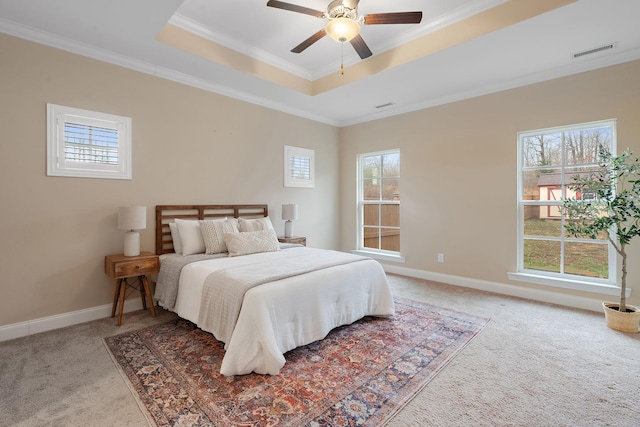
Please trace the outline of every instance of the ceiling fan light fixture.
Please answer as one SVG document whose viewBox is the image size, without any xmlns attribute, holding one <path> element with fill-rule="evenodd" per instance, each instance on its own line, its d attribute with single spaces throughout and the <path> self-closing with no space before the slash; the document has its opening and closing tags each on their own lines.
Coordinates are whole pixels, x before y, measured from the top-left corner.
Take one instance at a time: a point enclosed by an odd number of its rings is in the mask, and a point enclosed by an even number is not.
<svg viewBox="0 0 640 427">
<path fill-rule="evenodd" d="M 326 34 L 336 41 L 342 43 L 348 42 L 358 35 L 360 31 L 360 26 L 356 20 L 344 17 L 339 17 L 330 20 L 325 27 Z"/>
</svg>

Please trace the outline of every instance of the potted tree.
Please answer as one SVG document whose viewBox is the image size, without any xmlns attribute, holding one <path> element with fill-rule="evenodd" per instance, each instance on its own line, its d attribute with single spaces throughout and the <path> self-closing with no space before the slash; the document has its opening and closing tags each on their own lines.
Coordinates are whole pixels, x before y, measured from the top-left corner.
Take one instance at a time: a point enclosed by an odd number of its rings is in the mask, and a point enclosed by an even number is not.
<svg viewBox="0 0 640 427">
<path fill-rule="evenodd" d="M 626 304 L 627 253 L 626 248 L 633 238 L 640 235 L 640 162 L 628 148 L 620 156 L 613 156 L 605 147 L 599 146 L 600 169 L 574 176 L 568 187 L 577 193 L 575 197 L 565 200 L 564 206 L 568 220 L 565 225 L 567 232 L 574 237 L 582 237 L 587 236 L 593 240 L 605 234 L 622 259 L 620 299 L 619 303 L 602 302 L 608 327 L 625 332 L 637 332 L 640 324 L 640 309 Z M 588 193 L 589 199 L 584 198 Z"/>
</svg>

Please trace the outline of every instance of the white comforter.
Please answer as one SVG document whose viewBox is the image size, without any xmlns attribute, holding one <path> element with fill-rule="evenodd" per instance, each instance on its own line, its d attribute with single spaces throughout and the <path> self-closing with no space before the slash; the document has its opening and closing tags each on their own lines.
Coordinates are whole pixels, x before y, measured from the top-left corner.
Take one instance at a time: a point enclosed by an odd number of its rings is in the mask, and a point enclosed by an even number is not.
<svg viewBox="0 0 640 427">
<path fill-rule="evenodd" d="M 284 352 L 323 338 L 335 327 L 351 323 L 367 315 L 388 316 L 394 313 L 393 298 L 383 269 L 377 261 L 370 259 L 360 261 L 332 267 L 263 284 L 249 290 L 245 295 L 238 319 L 230 339 L 225 344 L 226 352 L 222 362 L 221 373 L 226 376 L 246 374 L 253 372 L 264 374 L 277 374 L 285 363 Z M 277 251 L 230 258 L 228 257 L 195 262 L 184 267 L 181 272 L 178 293 L 174 310 L 180 316 L 197 324 L 204 281 L 210 273 L 216 270 L 253 262 L 261 262 L 278 259 Z M 318 249 L 301 247 L 286 249 L 286 251 L 318 251 Z"/>
</svg>

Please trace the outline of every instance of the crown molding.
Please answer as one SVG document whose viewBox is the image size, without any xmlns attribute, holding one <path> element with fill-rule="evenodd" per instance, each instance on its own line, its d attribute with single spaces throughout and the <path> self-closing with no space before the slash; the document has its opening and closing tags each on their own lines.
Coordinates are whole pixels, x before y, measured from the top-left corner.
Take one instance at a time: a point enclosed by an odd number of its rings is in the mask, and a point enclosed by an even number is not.
<svg viewBox="0 0 640 427">
<path fill-rule="evenodd" d="M 575 60 L 563 67 L 551 69 L 509 80 L 482 86 L 475 89 L 404 106 L 398 106 L 382 111 L 377 111 L 349 120 L 342 121 L 331 119 L 325 116 L 309 113 L 260 97 L 255 96 L 174 70 L 135 59 L 64 38 L 53 34 L 14 23 L 0 18 L 0 32 L 23 39 L 133 70 L 253 104 L 336 127 L 344 127 L 390 117 L 493 93 L 593 70 L 622 63 L 640 59 L 640 49 L 620 50 L 607 51 L 592 57 L 588 57 Z"/>
<path fill-rule="evenodd" d="M 494 93 L 538 83 L 620 64 L 640 59 L 640 48 L 614 52 L 607 54 L 602 54 L 594 58 L 578 60 L 565 66 L 551 69 L 508 80 L 485 85 L 472 90 L 460 92 L 442 97 L 430 99 L 423 102 L 400 106 L 366 115 L 338 123 L 338 127 L 344 127 L 381 119 L 421 110 Z"/>
<path fill-rule="evenodd" d="M 236 90 L 168 68 L 159 66 L 101 49 L 82 43 L 64 38 L 53 34 L 14 23 L 0 18 L 0 32 L 19 38 L 86 57 L 165 79 L 228 97 L 307 119 L 334 126 L 339 126 L 336 121 L 324 116 L 312 114 L 260 97 Z"/>
</svg>

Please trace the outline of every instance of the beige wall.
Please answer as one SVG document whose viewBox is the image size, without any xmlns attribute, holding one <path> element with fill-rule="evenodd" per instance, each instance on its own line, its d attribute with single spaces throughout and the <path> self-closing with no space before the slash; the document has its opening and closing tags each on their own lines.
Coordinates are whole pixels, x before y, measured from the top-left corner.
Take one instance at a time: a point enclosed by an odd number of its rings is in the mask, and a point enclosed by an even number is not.
<svg viewBox="0 0 640 427">
<path fill-rule="evenodd" d="M 521 283 L 507 281 L 506 273 L 516 269 L 516 132 L 601 119 L 618 118 L 618 145 L 640 151 L 640 61 L 340 129 L 339 129 L 0 34 L 0 196 L 0 326 L 110 304 L 114 285 L 103 273 L 103 256 L 122 251 L 122 233 L 116 229 L 117 206 L 139 203 L 148 207 L 148 228 L 142 232 L 142 250 L 154 251 L 153 206 L 157 204 L 204 203 L 268 203 L 276 230 L 283 232 L 279 205 L 296 201 L 301 208 L 296 233 L 307 236 L 310 246 L 351 250 L 355 240 L 355 154 L 399 147 L 402 153 L 402 250 L 405 268 L 526 287 Z M 46 137 L 45 106 L 47 102 L 128 116 L 133 118 L 133 181 L 46 177 Z M 282 161 L 284 144 L 316 149 L 316 189 L 282 188 Z M 631 245 L 629 283 L 635 290 L 629 303 L 640 304 L 640 243 Z M 436 263 L 436 253 L 445 252 L 446 263 Z M 574 293 L 600 300 L 602 296 Z"/>
<path fill-rule="evenodd" d="M 355 199 L 356 156 L 359 153 L 396 148 L 401 150 L 402 179 L 401 184 L 401 252 L 406 258 L 405 268 L 518 286 L 528 286 L 519 282 L 508 282 L 507 272 L 516 272 L 517 132 L 604 119 L 617 118 L 619 151 L 628 146 L 640 155 L 640 60 L 630 63 L 515 89 L 341 129 L 340 136 L 340 152 L 342 185 L 341 250 L 353 249 L 355 244 L 355 210 L 352 206 Z M 628 285 L 635 289 L 628 303 L 640 304 L 640 241 L 635 241 L 629 248 L 629 266 Z M 574 293 L 579 296 L 603 300 L 602 296 L 584 293 Z M 445 263 L 437 263 L 438 252 L 445 253 Z"/>
<path fill-rule="evenodd" d="M 116 227 L 116 212 L 120 205 L 143 204 L 148 208 L 147 228 L 141 235 L 142 250 L 154 251 L 154 209 L 155 204 L 210 203 L 268 203 L 275 229 L 282 234 L 281 203 L 299 203 L 299 219 L 295 225 L 297 234 L 307 235 L 309 245 L 325 248 L 338 247 L 338 132 L 336 128 L 97 61 L 0 34 L 0 196 L 0 326 L 110 304 L 115 285 L 103 272 L 104 255 L 122 252 L 123 235 Z M 46 177 L 46 106 L 47 102 L 132 117 L 133 135 L 133 180 L 118 180 Z M 283 145 L 315 149 L 316 189 L 283 188 Z"/>
</svg>

